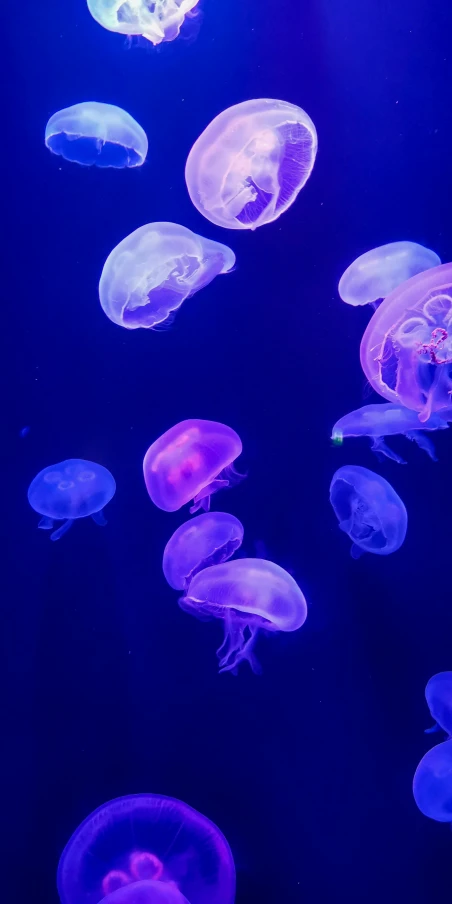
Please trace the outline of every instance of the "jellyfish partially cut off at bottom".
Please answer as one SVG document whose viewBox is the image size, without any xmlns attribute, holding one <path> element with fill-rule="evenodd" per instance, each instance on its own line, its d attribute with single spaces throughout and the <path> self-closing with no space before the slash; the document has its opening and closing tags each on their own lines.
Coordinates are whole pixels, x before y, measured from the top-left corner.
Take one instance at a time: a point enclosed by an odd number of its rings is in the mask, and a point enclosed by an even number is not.
<svg viewBox="0 0 452 904">
<path fill-rule="evenodd" d="M 429 455 L 432 460 L 437 461 L 434 446 L 429 437 L 424 432 L 448 429 L 448 421 L 437 413 L 432 414 L 424 423 L 420 422 L 417 412 L 395 403 L 380 403 L 367 405 L 350 412 L 335 423 L 332 433 L 332 439 L 335 444 L 341 444 L 345 437 L 368 436 L 371 440 L 371 449 L 379 456 L 385 456 L 399 463 L 405 464 L 405 461 L 384 442 L 384 436 L 402 434 L 414 442 Z"/>
</svg>

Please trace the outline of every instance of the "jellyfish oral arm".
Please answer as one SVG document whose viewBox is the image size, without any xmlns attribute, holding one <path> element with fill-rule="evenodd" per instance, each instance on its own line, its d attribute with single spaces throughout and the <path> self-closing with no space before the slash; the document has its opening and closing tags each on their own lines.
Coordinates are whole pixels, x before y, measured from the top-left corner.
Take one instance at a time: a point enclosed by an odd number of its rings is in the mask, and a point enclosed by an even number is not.
<svg viewBox="0 0 452 904">
<path fill-rule="evenodd" d="M 40 520 L 38 524 L 38 528 L 41 529 L 48 530 L 53 528 L 54 524 L 54 523 L 53 519 L 47 516 L 43 516 Z"/>
<path fill-rule="evenodd" d="M 96 512 L 91 515 L 92 520 L 99 526 L 103 527 L 107 525 L 107 520 L 102 509 L 101 511 Z"/>
<path fill-rule="evenodd" d="M 225 634 L 223 642 L 216 652 L 219 660 L 219 673 L 230 671 L 235 675 L 241 661 L 247 660 L 254 674 L 260 674 L 261 668 L 254 655 L 253 649 L 259 629 L 258 625 L 249 623 L 236 616 L 233 611 L 227 611 L 224 616 L 224 626 Z"/>
<path fill-rule="evenodd" d="M 429 457 L 434 461 L 438 461 L 435 450 L 434 445 L 430 438 L 421 431 L 415 430 L 413 431 L 407 431 L 405 435 L 409 439 L 417 444 L 422 450 L 426 452 Z"/>
<path fill-rule="evenodd" d="M 59 539 L 69 530 L 73 523 L 73 519 L 67 519 L 61 526 L 50 535 L 50 540 L 55 541 Z"/>
<path fill-rule="evenodd" d="M 371 439 L 371 448 L 373 452 L 378 456 L 376 457 L 384 456 L 398 463 L 402 464 L 406 464 L 406 461 L 403 459 L 389 447 L 381 436 L 373 436 Z"/>
<path fill-rule="evenodd" d="M 229 486 L 229 481 L 226 479 L 214 479 L 211 483 L 204 487 L 200 491 L 194 498 L 194 505 L 190 507 L 190 513 L 194 513 L 200 509 L 202 509 L 207 513 L 210 509 L 210 497 L 216 492 L 221 489 Z"/>
</svg>

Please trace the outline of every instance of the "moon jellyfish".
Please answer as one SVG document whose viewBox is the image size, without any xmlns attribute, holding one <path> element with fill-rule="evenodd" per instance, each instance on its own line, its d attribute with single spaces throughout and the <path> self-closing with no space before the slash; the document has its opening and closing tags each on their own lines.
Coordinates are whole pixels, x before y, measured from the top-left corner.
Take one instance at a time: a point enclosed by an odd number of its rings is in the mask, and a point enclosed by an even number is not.
<svg viewBox="0 0 452 904">
<path fill-rule="evenodd" d="M 153 328 L 162 323 L 170 323 L 174 312 L 180 307 L 184 300 L 211 282 L 217 275 L 230 271 L 235 263 L 235 256 L 231 249 L 215 241 L 206 239 L 177 224 L 161 222 L 148 224 L 137 229 L 116 246 L 106 260 L 99 283 L 99 295 L 102 308 L 112 321 L 128 329 Z"/>
<path fill-rule="evenodd" d="M 340 280 L 338 290 L 342 300 L 354 306 L 359 306 L 377 302 L 384 298 L 406 280 L 415 275 L 441 264 L 439 256 L 428 248 L 413 242 L 403 241 L 388 244 L 375 248 L 359 256 L 346 270 Z"/>
<path fill-rule="evenodd" d="M 317 134 L 312 120 L 301 108 L 280 100 L 258 99 L 244 102 L 226 109 L 213 120 L 195 142 L 188 156 L 185 173 L 187 188 L 194 206 L 211 222 L 230 229 L 253 229 L 275 220 L 290 207 L 310 176 L 317 152 Z"/>
<path fill-rule="evenodd" d="M 50 540 L 58 540 L 71 526 L 74 520 L 90 516 L 101 527 L 107 523 L 103 513 L 103 508 L 112 498 L 116 489 L 115 481 L 111 473 L 103 466 L 93 462 L 80 459 L 70 459 L 45 468 L 38 473 L 31 483 L 28 490 L 28 500 L 32 508 L 43 516 L 37 526 L 42 529 L 53 529 L 54 521 L 65 519 L 64 523 L 50 535 Z"/>
<path fill-rule="evenodd" d="M 431 733 L 438 729 L 443 729 L 449 736 L 452 735 L 452 671 L 446 671 L 435 674 L 431 677 L 426 686 L 425 693 L 426 700 L 431 714 L 436 723 L 433 728 L 427 729 L 427 733 Z"/>
<path fill-rule="evenodd" d="M 127 35 L 141 35 L 155 45 L 174 40 L 179 34 L 186 17 L 197 5 L 200 0 L 87 0 L 88 8 L 94 19 L 107 30 Z"/>
<path fill-rule="evenodd" d="M 356 436 L 367 436 L 371 438 L 371 447 L 374 452 L 385 456 L 399 463 L 405 463 L 404 459 L 390 449 L 384 441 L 384 436 L 402 434 L 419 445 L 433 460 L 437 461 L 432 441 L 421 431 L 432 431 L 448 429 L 448 423 L 437 414 L 433 414 L 427 421 L 421 424 L 416 412 L 394 403 L 380 403 L 367 405 L 351 412 L 339 419 L 333 427 L 332 438 L 334 443 L 341 444 L 344 437 Z"/>
<path fill-rule="evenodd" d="M 175 589 L 182 590 L 187 588 L 194 575 L 206 567 L 227 561 L 241 545 L 243 540 L 244 530 L 240 521 L 229 513 L 217 512 L 209 512 L 183 523 L 172 535 L 165 548 L 163 556 L 163 571 L 168 584 Z"/>
<path fill-rule="evenodd" d="M 452 740 L 448 740 L 435 746 L 428 751 L 421 760 L 416 770 L 413 781 L 413 793 L 416 804 L 424 815 L 439 822 L 452 822 Z"/>
<path fill-rule="evenodd" d="M 256 673 L 259 668 L 253 653 L 253 647 L 259 631 L 274 632 L 279 631 L 288 632 L 295 631 L 303 625 L 307 616 L 307 607 L 305 598 L 297 583 L 283 568 L 268 560 L 253 558 L 243 558 L 208 567 L 196 574 L 191 581 L 184 597 L 178 601 L 182 609 L 203 620 L 212 616 L 224 620 L 224 641 L 216 653 L 219 659 L 220 672 L 231 671 L 235 673 L 241 661 L 247 660 Z"/>
<path fill-rule="evenodd" d="M 418 412 L 419 419 L 423 425 L 436 411 L 441 415 L 451 406 L 452 375 L 452 264 L 445 264 L 414 276 L 390 293 L 373 315 L 363 335 L 360 352 L 362 368 L 372 387 L 383 397 Z"/>
<path fill-rule="evenodd" d="M 45 133 L 45 143 L 49 150 L 69 161 L 89 166 L 121 168 L 140 166 L 145 160 L 148 149 L 148 141 L 144 130 L 125 110 L 110 104 L 94 102 L 83 102 L 59 111 L 48 120 Z"/>
<path fill-rule="evenodd" d="M 191 904 L 233 904 L 235 893 L 235 869 L 229 845 L 219 829 L 208 819 L 186 804 L 173 798 L 151 794 L 137 794 L 114 799 L 96 809 L 78 827 L 63 850 L 58 867 L 57 882 L 61 904 L 97 904 L 102 901 L 108 904 L 148 904 L 185 904 L 186 899 Z"/>
<path fill-rule="evenodd" d="M 234 461 L 242 452 L 242 443 L 236 432 L 229 427 L 218 422 L 196 419 L 191 419 L 180 422 L 168 430 L 149 447 L 144 458 L 143 466 L 145 483 L 149 495 L 154 504 L 164 511 L 175 511 L 192 499 L 194 503 L 190 509 L 192 513 L 201 508 L 208 512 L 210 505 L 210 496 L 217 491 L 234 483 L 240 478 L 233 466 Z"/>
<path fill-rule="evenodd" d="M 364 552 L 386 555 L 399 549 L 405 538 L 407 527 L 407 513 L 404 504 L 393 488 L 384 478 L 370 470 L 359 466 L 343 466 L 335 472 L 330 487 L 330 501 L 339 522 L 340 529 L 347 533 L 353 543 L 351 550 L 352 557 L 357 558 Z"/>
</svg>

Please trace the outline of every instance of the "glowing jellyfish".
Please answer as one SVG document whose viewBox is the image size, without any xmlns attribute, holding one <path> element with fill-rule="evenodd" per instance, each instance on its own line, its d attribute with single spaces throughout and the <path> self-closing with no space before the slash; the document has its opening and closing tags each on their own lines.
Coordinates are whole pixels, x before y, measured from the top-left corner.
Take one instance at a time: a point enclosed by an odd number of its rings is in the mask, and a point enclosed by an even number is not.
<svg viewBox="0 0 452 904">
<path fill-rule="evenodd" d="M 307 616 L 307 607 L 305 598 L 297 583 L 284 569 L 268 560 L 253 558 L 243 558 L 208 567 L 196 574 L 191 581 L 185 595 L 179 602 L 182 609 L 203 620 L 210 617 L 224 619 L 224 641 L 217 653 L 219 660 L 220 672 L 236 670 L 241 661 L 247 660 L 254 671 L 259 671 L 253 652 L 253 648 L 258 632 L 295 631 L 303 625 Z"/>
<path fill-rule="evenodd" d="M 452 740 L 448 740 L 430 749 L 421 760 L 415 772 L 413 783 L 413 791 L 415 802 L 422 813 L 429 818 L 442 822 L 452 822 Z"/>
<path fill-rule="evenodd" d="M 359 466 L 343 466 L 334 473 L 330 488 L 330 501 L 339 522 L 340 529 L 347 533 L 353 543 L 351 550 L 352 558 L 358 558 L 364 551 L 382 555 L 387 555 L 399 549 L 405 538 L 407 527 L 407 513 L 404 504 L 393 488 L 384 478 L 370 470 Z"/>
<path fill-rule="evenodd" d="M 426 700 L 431 714 L 436 723 L 434 727 L 427 730 L 428 734 L 440 728 L 444 730 L 449 736 L 452 735 L 452 671 L 444 671 L 434 675 L 429 680 L 426 686 L 425 693 Z"/>
<path fill-rule="evenodd" d="M 384 436 L 402 434 L 419 445 L 433 460 L 437 461 L 432 441 L 421 431 L 432 431 L 448 429 L 448 423 L 437 414 L 433 414 L 427 421 L 421 424 L 416 412 L 394 403 L 380 403 L 367 405 L 351 412 L 339 419 L 333 427 L 332 440 L 337 444 L 341 444 L 344 437 L 356 436 L 367 436 L 371 438 L 371 448 L 375 453 L 384 455 L 399 463 L 406 463 L 402 458 L 388 447 L 384 441 Z"/>
<path fill-rule="evenodd" d="M 168 430 L 151 445 L 147 451 L 143 463 L 144 477 L 148 493 L 154 504 L 165 511 L 175 511 L 192 499 L 195 504 L 189 509 L 192 513 L 201 508 L 208 512 L 210 505 L 210 496 L 222 488 L 227 487 L 241 478 L 233 467 L 234 460 L 241 454 L 242 444 L 238 435 L 229 427 L 218 422 L 196 419 L 191 419 L 180 422 Z"/>
<path fill-rule="evenodd" d="M 435 252 L 419 244 L 407 241 L 389 243 L 375 248 L 359 256 L 346 270 L 340 280 L 338 290 L 342 300 L 354 306 L 359 306 L 378 302 L 412 276 L 437 266 L 442 262 Z"/>
<path fill-rule="evenodd" d="M 116 489 L 115 481 L 111 473 L 103 466 L 93 462 L 79 459 L 70 459 L 48 467 L 40 471 L 30 484 L 28 491 L 28 500 L 32 508 L 43 516 L 37 526 L 42 529 L 52 529 L 56 520 L 66 519 L 64 523 L 50 535 L 50 540 L 58 540 L 71 526 L 74 520 L 90 516 L 101 527 L 107 523 L 103 513 L 103 508 L 112 498 Z"/>
<path fill-rule="evenodd" d="M 183 590 L 187 588 L 194 575 L 206 567 L 227 561 L 241 545 L 244 533 L 242 523 L 231 514 L 220 512 L 208 512 L 184 523 L 173 533 L 165 548 L 163 556 L 163 572 L 168 583 L 175 589 Z"/>
<path fill-rule="evenodd" d="M 129 36 L 134 35 L 141 35 L 155 45 L 174 40 L 179 34 L 186 17 L 197 5 L 200 0 L 87 0 L 88 8 L 95 20 L 108 30 Z"/>
<path fill-rule="evenodd" d="M 207 219 L 216 224 L 230 229 L 252 229 L 275 220 L 290 207 L 311 174 L 317 150 L 317 135 L 313 122 L 301 108 L 283 101 L 267 99 L 247 101 L 226 109 L 213 120 L 195 142 L 187 159 L 185 174 L 188 191 L 193 204 Z"/>
<path fill-rule="evenodd" d="M 227 246 L 204 238 L 177 224 L 160 222 L 148 224 L 137 229 L 115 247 L 106 260 L 99 283 L 99 295 L 102 308 L 112 321 L 128 329 L 153 328 L 162 323 L 170 323 L 174 312 L 180 307 L 184 300 L 208 284 L 218 275 L 230 271 L 235 263 L 235 255 Z"/>
<path fill-rule="evenodd" d="M 418 412 L 419 419 L 423 425 L 435 411 L 441 415 L 450 408 L 452 387 L 452 264 L 444 264 L 412 277 L 388 295 L 373 315 L 363 335 L 360 352 L 362 368 L 372 387 L 383 397 Z"/>
<path fill-rule="evenodd" d="M 59 111 L 48 120 L 45 133 L 45 143 L 49 150 L 69 161 L 90 166 L 123 168 L 140 166 L 145 160 L 148 149 L 148 141 L 144 130 L 125 110 L 110 104 L 94 102 L 83 102 Z"/>
<path fill-rule="evenodd" d="M 184 904 L 186 899 L 191 904 L 233 904 L 235 893 L 235 869 L 229 845 L 219 829 L 208 819 L 184 803 L 172 798 L 151 794 L 139 794 L 118 798 L 99 807 L 84 820 L 69 840 L 61 856 L 58 868 L 57 881 L 61 904 L 97 904 L 102 901 L 115 904 Z M 133 889 L 134 894 L 125 891 L 129 887 Z"/>
</svg>

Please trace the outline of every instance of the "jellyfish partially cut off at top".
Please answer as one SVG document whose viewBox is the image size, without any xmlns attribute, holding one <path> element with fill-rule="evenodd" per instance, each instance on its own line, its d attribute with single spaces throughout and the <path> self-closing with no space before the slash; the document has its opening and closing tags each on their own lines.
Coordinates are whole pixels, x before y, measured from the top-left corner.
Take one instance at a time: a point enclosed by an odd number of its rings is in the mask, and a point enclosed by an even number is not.
<svg viewBox="0 0 452 904">
<path fill-rule="evenodd" d="M 432 717 L 435 721 L 435 725 L 431 728 L 426 730 L 427 734 L 441 729 L 446 732 L 449 737 L 452 736 L 452 671 L 445 671 L 436 674 L 431 677 L 428 682 L 425 689 L 425 697 Z"/>
<path fill-rule="evenodd" d="M 163 556 L 163 570 L 166 580 L 174 589 L 186 590 L 195 574 L 207 567 L 227 561 L 241 545 L 244 533 L 243 525 L 234 515 L 222 512 L 207 512 L 182 524 L 173 534 L 166 545 Z"/>
<path fill-rule="evenodd" d="M 382 555 L 387 555 L 399 549 L 405 539 L 407 527 L 407 512 L 404 504 L 391 485 L 380 475 L 364 467 L 349 465 L 337 470 L 333 476 L 330 487 L 330 501 L 339 523 L 340 528 L 352 539 L 351 556 L 356 559 L 366 552 Z"/>
<path fill-rule="evenodd" d="M 448 740 L 435 746 L 428 751 L 421 760 L 416 770 L 413 781 L 413 793 L 416 804 L 422 813 L 426 816 L 437 821 L 452 823 L 452 740 Z"/>
<path fill-rule="evenodd" d="M 220 672 L 231 671 L 235 674 L 241 661 L 247 661 L 255 673 L 260 671 L 253 649 L 259 631 L 272 632 L 280 631 L 287 632 L 295 631 L 303 625 L 307 616 L 307 607 L 305 598 L 297 583 L 283 568 L 268 560 L 251 558 L 243 558 L 208 567 L 196 574 L 191 581 L 184 597 L 178 601 L 181 608 L 200 619 L 219 618 L 224 621 L 224 641 L 217 653 L 219 660 Z"/>
<path fill-rule="evenodd" d="M 369 304 L 376 306 L 403 282 L 417 274 L 441 264 L 439 256 L 431 250 L 419 244 L 408 241 L 388 243 L 370 250 L 361 255 L 346 269 L 339 282 L 338 291 L 342 300 L 353 306 L 361 306 Z"/>
<path fill-rule="evenodd" d="M 110 104 L 89 101 L 77 104 L 59 111 L 50 118 L 47 124 L 45 134 L 45 143 L 49 150 L 69 161 L 88 166 L 95 165 L 102 168 L 128 168 L 142 165 L 147 156 L 148 144 L 146 133 L 131 115 L 121 108 Z"/>
<path fill-rule="evenodd" d="M 335 444 L 341 444 L 344 438 L 351 437 L 366 436 L 371 439 L 371 448 L 378 455 L 383 455 L 399 463 L 407 463 L 383 441 L 385 436 L 402 434 L 413 441 L 435 461 L 437 460 L 433 444 L 423 431 L 432 431 L 448 429 L 448 422 L 437 414 L 432 414 L 428 420 L 421 424 L 416 412 L 396 403 L 381 403 L 367 405 L 350 412 L 335 423 L 332 433 L 332 439 Z"/>
<path fill-rule="evenodd" d="M 72 525 L 74 520 L 90 516 L 97 525 L 103 526 L 107 523 L 103 511 L 104 506 L 112 499 L 116 489 L 115 480 L 109 470 L 101 465 L 87 460 L 71 459 L 45 468 L 38 473 L 31 483 L 28 490 L 28 500 L 32 508 L 42 516 L 38 528 L 52 530 L 55 520 L 65 519 L 63 524 L 50 534 L 50 539 L 54 541 L 62 537 Z"/>
<path fill-rule="evenodd" d="M 107 30 L 129 36 L 140 35 L 155 45 L 173 40 L 178 37 L 185 19 L 197 5 L 200 0 L 87 0 L 88 9 L 95 20 Z"/>
</svg>

